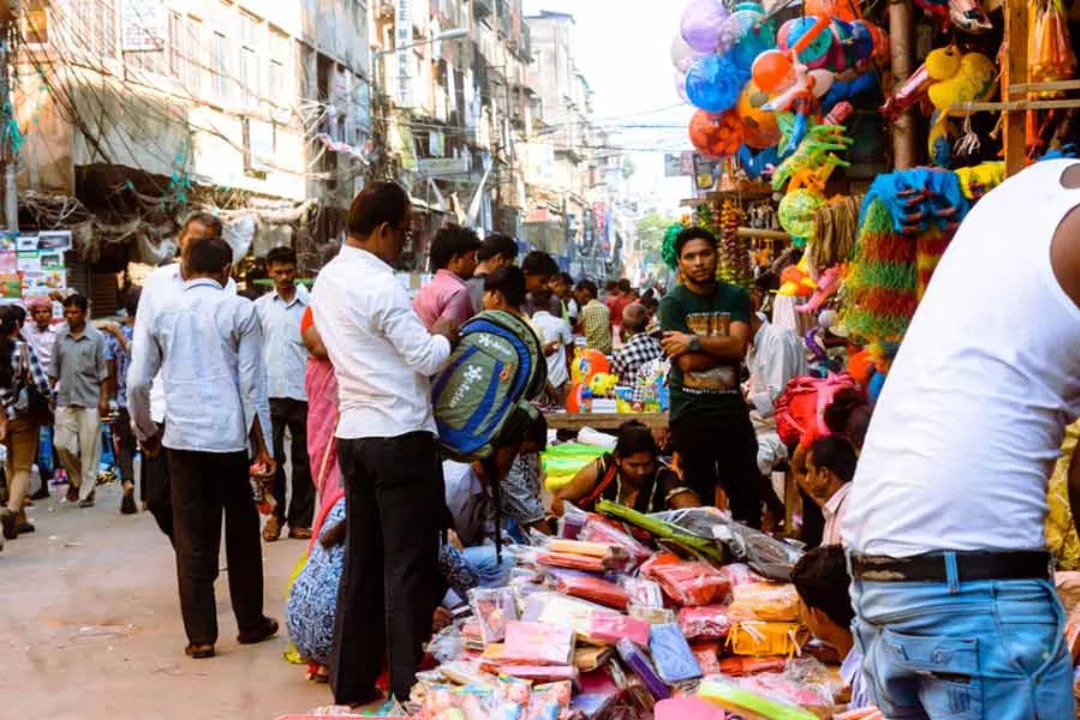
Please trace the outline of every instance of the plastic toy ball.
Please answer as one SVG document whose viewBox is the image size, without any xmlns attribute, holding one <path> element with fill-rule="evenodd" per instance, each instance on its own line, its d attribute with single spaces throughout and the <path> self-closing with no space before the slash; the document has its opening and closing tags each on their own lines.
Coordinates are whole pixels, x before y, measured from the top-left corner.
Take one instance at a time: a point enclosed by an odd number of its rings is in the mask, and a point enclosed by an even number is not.
<svg viewBox="0 0 1080 720">
<path fill-rule="evenodd" d="M 754 82 L 750 81 L 744 87 L 735 108 L 742 125 L 742 137 L 745 144 L 752 149 L 764 149 L 775 145 L 781 140 L 781 131 L 778 124 L 776 114 L 766 111 L 761 107 L 769 101 L 769 95 L 761 90 Z"/>
<path fill-rule="evenodd" d="M 809 237 L 812 232 L 816 212 L 823 202 L 821 195 L 809 190 L 801 188 L 786 194 L 780 203 L 778 210 L 778 218 L 783 229 L 795 238 L 805 239 Z"/>
<path fill-rule="evenodd" d="M 780 91 L 794 82 L 794 71 L 791 59 L 790 53 L 777 49 L 762 52 L 754 61 L 751 70 L 753 82 L 762 90 L 769 93 Z"/>
</svg>

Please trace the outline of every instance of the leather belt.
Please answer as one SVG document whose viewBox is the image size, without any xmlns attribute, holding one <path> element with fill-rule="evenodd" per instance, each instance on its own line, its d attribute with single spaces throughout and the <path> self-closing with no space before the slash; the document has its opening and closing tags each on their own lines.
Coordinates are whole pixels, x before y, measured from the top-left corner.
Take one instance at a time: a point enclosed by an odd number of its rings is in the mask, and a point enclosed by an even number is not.
<svg viewBox="0 0 1080 720">
<path fill-rule="evenodd" d="M 955 552 L 958 582 L 992 580 L 1052 579 L 1052 559 L 1050 553 L 1042 551 L 981 552 Z M 853 578 L 876 582 L 948 582 L 947 558 L 943 552 L 903 558 L 895 558 L 884 556 L 858 555 L 853 553 L 850 558 Z"/>
</svg>

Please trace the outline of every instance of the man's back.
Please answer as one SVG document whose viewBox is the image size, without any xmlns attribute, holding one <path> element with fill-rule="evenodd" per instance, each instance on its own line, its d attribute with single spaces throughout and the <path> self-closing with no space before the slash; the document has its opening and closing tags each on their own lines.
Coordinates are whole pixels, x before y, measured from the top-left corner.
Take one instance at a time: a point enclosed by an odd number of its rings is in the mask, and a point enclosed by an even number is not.
<svg viewBox="0 0 1080 720">
<path fill-rule="evenodd" d="M 1061 288 L 1050 264 L 1050 243 L 1064 215 L 1080 204 L 1080 191 L 1063 189 L 1059 181 L 1069 161 L 1046 161 L 1028 169 L 989 194 L 971 211 L 940 263 L 894 362 L 875 412 L 848 503 L 844 534 L 847 545 L 857 552 L 901 557 L 937 550 L 1028 550 L 1044 548 L 1043 523 L 1047 510 L 1046 481 L 1061 444 L 1064 428 L 1080 411 L 1080 310 Z"/>
</svg>

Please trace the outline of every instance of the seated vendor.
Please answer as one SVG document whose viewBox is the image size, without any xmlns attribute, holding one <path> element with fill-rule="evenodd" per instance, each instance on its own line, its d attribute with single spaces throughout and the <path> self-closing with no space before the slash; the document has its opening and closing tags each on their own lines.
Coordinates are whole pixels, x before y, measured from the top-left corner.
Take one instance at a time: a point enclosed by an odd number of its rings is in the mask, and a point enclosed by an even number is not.
<svg viewBox="0 0 1080 720">
<path fill-rule="evenodd" d="M 854 446 L 844 437 L 831 436 L 814 441 L 807 454 L 805 473 L 798 478 L 799 486 L 822 510 L 825 523 L 821 545 L 838 545 L 842 543 L 840 530 L 844 511 L 844 504 L 854 476 L 858 460 Z"/>
<path fill-rule="evenodd" d="M 618 503 L 645 513 L 657 512 L 670 508 L 698 507 L 702 504 L 694 492 L 683 485 L 677 474 L 661 462 L 657 445 L 651 430 L 638 421 L 630 420 L 620 425 L 614 454 L 605 454 L 579 471 L 571 482 L 556 492 L 552 507 L 554 513 L 559 516 L 563 515 L 564 503 L 569 502 L 586 511 L 592 511 L 597 501 L 603 499 Z"/>
<path fill-rule="evenodd" d="M 807 624 L 814 637 L 831 644 L 844 659 L 840 674 L 851 690 L 850 710 L 870 707 L 872 703 L 863 684 L 861 660 L 850 629 L 854 616 L 849 593 L 850 578 L 843 549 L 838 545 L 810 549 L 793 568 L 791 579 L 806 609 Z"/>
</svg>

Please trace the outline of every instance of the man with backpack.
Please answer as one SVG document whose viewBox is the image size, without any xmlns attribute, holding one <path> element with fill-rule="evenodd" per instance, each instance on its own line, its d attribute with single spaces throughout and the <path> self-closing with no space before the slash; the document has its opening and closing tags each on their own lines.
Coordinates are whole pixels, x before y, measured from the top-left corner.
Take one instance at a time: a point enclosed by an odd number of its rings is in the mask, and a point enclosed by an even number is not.
<svg viewBox="0 0 1080 720">
<path fill-rule="evenodd" d="M 347 215 L 347 239 L 339 254 L 321 270 L 311 295 L 315 323 L 335 370 L 339 388 L 339 420 L 336 433 L 346 501 L 347 539 L 329 677 L 336 704 L 357 705 L 377 700 L 376 680 L 382 672 L 384 653 L 388 654 L 391 693 L 400 701 L 408 699 L 430 630 L 432 615 L 442 595 L 438 561 L 439 533 L 446 523 L 446 508 L 429 379 L 445 362 L 458 338 L 457 323 L 440 317 L 428 332 L 413 310 L 405 289 L 393 275 L 410 231 L 411 210 L 408 194 L 395 182 L 370 183 L 353 201 Z"/>
</svg>

